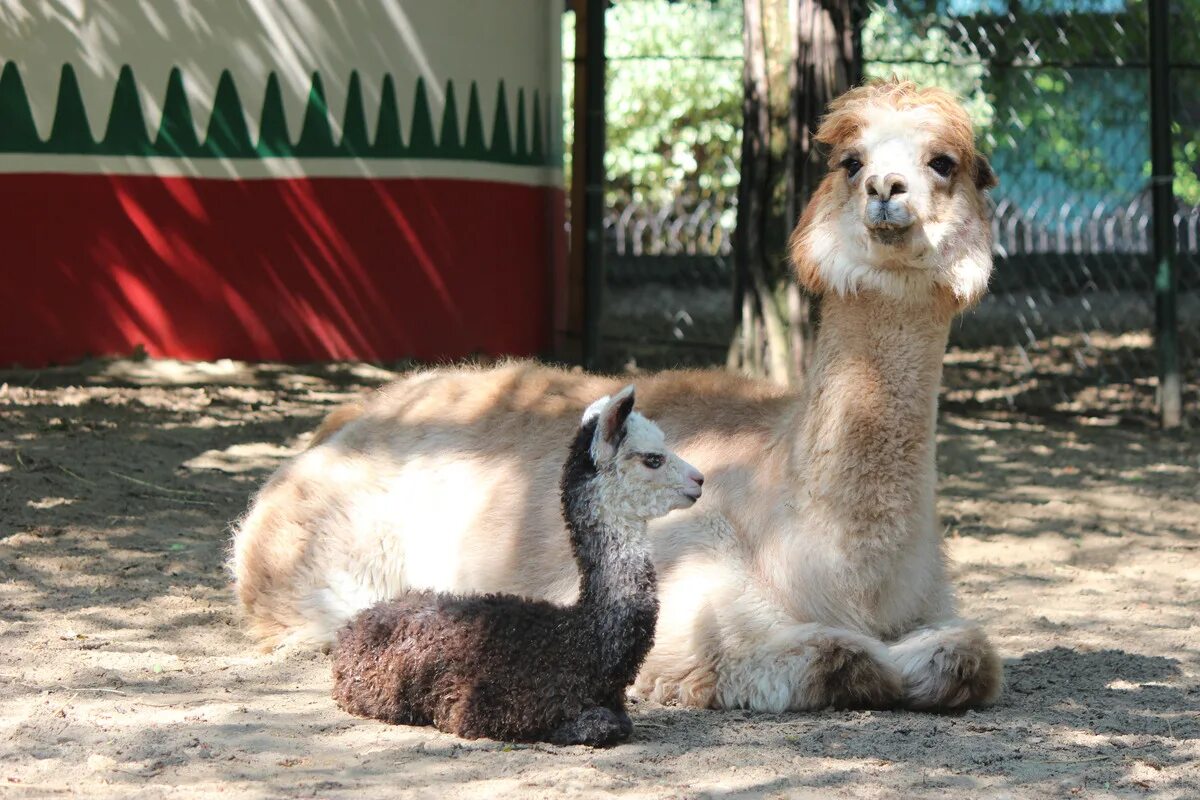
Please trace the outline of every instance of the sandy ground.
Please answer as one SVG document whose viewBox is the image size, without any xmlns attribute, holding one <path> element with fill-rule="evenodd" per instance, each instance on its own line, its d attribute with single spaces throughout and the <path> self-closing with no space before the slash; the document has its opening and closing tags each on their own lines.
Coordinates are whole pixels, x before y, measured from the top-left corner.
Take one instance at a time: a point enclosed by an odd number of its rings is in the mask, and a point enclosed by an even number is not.
<svg viewBox="0 0 1200 800">
<path fill-rule="evenodd" d="M 0 798 L 70 795 L 96 797 L 409 797 L 484 798 L 502 796 L 991 798 L 1200 796 L 1200 434 L 1166 436 L 1128 421 L 1037 420 L 949 403 L 940 425 L 941 512 L 966 613 L 983 621 L 1004 655 L 1007 687 L 997 707 L 953 717 L 906 713 L 833 713 L 762 715 L 637 706 L 633 742 L 607 751 L 462 741 L 424 729 L 392 727 L 348 717 L 328 699 L 328 659 L 318 654 L 258 655 L 240 631 L 221 563 L 229 521 L 241 513 L 252 490 L 331 406 L 390 377 L 384 370 L 356 365 L 310 368 L 120 361 L 53 370 L 0 373 Z"/>
</svg>

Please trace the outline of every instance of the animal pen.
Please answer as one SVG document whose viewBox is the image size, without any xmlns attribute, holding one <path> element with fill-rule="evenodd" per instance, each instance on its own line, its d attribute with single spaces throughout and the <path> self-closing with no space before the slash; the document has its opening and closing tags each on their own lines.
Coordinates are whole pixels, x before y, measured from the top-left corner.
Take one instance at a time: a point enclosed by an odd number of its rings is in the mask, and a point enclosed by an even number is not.
<svg viewBox="0 0 1200 800">
<path fill-rule="evenodd" d="M 1200 0 L 1132 0 L 760 0 L 769 9 L 853 8 L 862 72 L 938 83 L 962 94 L 998 175 L 992 294 L 954 326 L 935 429 L 937 506 L 930 509 L 962 618 L 977 620 L 1002 657 L 1004 686 L 996 705 L 962 714 L 837 709 L 773 714 L 637 702 L 632 745 L 603 750 L 462 740 L 433 730 L 353 719 L 332 701 L 330 659 L 314 649 L 258 652 L 226 570 L 233 524 L 277 471 L 308 456 L 316 485 L 337 480 L 367 495 L 380 486 L 312 440 L 332 411 L 412 375 L 414 362 L 492 352 L 556 354 L 607 369 L 726 363 L 739 320 L 736 222 L 743 84 L 742 0 L 606 0 L 607 47 L 577 51 L 564 0 L 198 0 L 119 2 L 0 0 L 0 183 L 5 193 L 5 303 L 0 338 L 0 797 L 483 799 L 502 797 L 835 797 L 888 798 L 1200 797 L 1200 427 L 1196 426 L 1200 327 Z M 376 495 L 381 537 L 406 523 L 431 554 L 454 542 L 444 524 L 464 514 L 525 506 L 534 518 L 558 513 L 517 480 L 486 478 L 445 432 L 475 423 L 491 448 L 515 443 L 487 410 L 457 414 L 433 395 L 430 424 L 396 425 L 457 464 L 411 461 L 430 491 Z M 1154 436 L 1161 350 L 1177 332 L 1185 427 Z M 563 164 L 559 134 L 571 135 L 574 82 L 559 57 L 578 58 L 588 130 L 609 142 Z M 709 597 L 767 597 L 704 573 L 663 599 L 727 613 Z M 722 481 L 744 469 L 718 457 L 692 461 L 708 478 L 698 507 L 717 540 L 731 529 L 713 509 Z M 729 442 L 757 474 L 775 450 L 738 444 L 758 414 L 731 421 Z M 483 554 L 497 570 L 543 562 L 504 555 L 506 536 L 485 525 Z M 731 555 L 768 575 L 776 551 L 749 539 Z M 782 277 L 781 241 L 797 209 L 783 210 L 767 242 Z M 315 509 L 315 496 L 284 480 L 281 508 Z M 570 205 L 588 224 L 563 226 L 564 177 L 579 177 Z M 533 391 L 496 400 L 498 410 L 562 397 Z M 742 494 L 726 494 L 735 517 L 760 519 Z M 694 546 L 666 569 L 710 558 L 710 547 Z M 649 411 L 652 380 L 625 374 Z M 494 464 L 516 478 L 530 459 L 504 457 Z M 667 637 L 690 632 L 676 617 L 661 617 Z M 445 515 L 412 514 L 416 502 L 444 504 Z M 665 160 L 682 179 L 652 184 Z M 362 438 L 377 453 L 397 437 Z M 584 44 L 606 33 L 595 15 Z M 493 513 L 506 526 L 527 515 Z M 809 547 L 793 553 L 819 567 Z"/>
<path fill-rule="evenodd" d="M 1160 415 L 1168 425 L 1179 422 L 1179 396 L 1186 416 L 1196 417 L 1200 364 L 1200 39 L 1200 3 L 1159 0 L 1049 0 L 1037 2 L 891 0 L 864 6 L 859 33 L 862 71 L 866 76 L 900 75 L 950 88 L 965 98 L 1001 184 L 993 191 L 996 267 L 989 296 L 953 328 L 943 402 L 1116 419 Z M 606 368 L 725 363 L 737 322 L 734 296 L 736 194 L 693 186 L 667 199 L 633 188 L 611 191 L 603 215 L 603 275 L 591 283 L 596 365 Z M 622 47 L 622 16 L 609 12 L 609 92 L 621 93 L 634 65 L 665 65 L 663 76 L 685 67 L 737 81 L 743 67 L 740 43 L 701 53 Z M 575 67 L 600 69 L 594 47 L 591 61 Z"/>
</svg>

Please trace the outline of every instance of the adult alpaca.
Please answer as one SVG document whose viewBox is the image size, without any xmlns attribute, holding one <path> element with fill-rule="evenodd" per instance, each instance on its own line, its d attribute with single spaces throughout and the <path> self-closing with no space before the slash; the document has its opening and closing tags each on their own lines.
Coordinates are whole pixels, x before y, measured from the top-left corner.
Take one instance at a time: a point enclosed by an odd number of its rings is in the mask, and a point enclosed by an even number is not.
<svg viewBox="0 0 1200 800">
<path fill-rule="evenodd" d="M 639 380 L 639 404 L 669 432 L 669 446 L 707 474 L 706 503 L 650 525 L 661 606 L 655 644 L 634 688 L 645 696 L 691 705 L 766 710 L 860 707 L 963 708 L 993 701 L 1001 687 L 999 659 L 978 627 L 957 617 L 934 506 L 936 401 L 950 320 L 984 294 L 991 266 L 987 190 L 996 180 L 974 146 L 971 122 L 957 101 L 942 91 L 891 79 L 856 88 L 834 102 L 816 137 L 831 149 L 831 168 L 793 234 L 792 255 L 800 282 L 824 297 L 815 368 L 799 395 L 719 372 L 669 372 Z M 618 379 L 568 373 L 524 362 L 489 369 L 441 369 L 402 379 L 322 431 L 323 441 L 281 468 L 263 489 L 235 535 L 232 565 L 241 601 L 263 642 L 328 644 L 342 623 L 358 610 L 407 588 L 505 592 L 569 602 L 575 597 L 577 577 L 555 501 L 560 445 L 591 398 L 619 389 Z"/>
</svg>

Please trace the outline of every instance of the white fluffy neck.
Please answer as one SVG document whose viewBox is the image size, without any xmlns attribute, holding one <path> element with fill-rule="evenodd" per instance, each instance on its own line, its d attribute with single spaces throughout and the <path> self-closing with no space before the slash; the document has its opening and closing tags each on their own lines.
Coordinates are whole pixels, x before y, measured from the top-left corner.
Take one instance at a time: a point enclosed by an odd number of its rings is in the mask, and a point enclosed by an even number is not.
<svg viewBox="0 0 1200 800">
<path fill-rule="evenodd" d="M 856 296 L 827 295 L 823 300 L 821 324 L 813 373 L 803 392 L 795 423 L 791 455 L 799 499 L 815 524 L 824 527 L 849 558 L 864 559 L 896 553 L 932 522 L 935 476 L 935 439 L 936 404 L 951 314 L 932 300 L 926 303 L 899 301 L 866 291 Z"/>
</svg>

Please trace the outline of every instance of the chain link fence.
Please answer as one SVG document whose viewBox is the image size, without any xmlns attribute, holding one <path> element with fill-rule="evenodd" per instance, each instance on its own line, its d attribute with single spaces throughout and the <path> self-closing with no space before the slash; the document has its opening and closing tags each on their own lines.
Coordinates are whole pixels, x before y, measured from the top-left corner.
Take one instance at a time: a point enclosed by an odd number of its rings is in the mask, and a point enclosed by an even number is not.
<svg viewBox="0 0 1200 800">
<path fill-rule="evenodd" d="M 610 210 L 605 219 L 606 249 L 606 291 L 601 325 L 603 366 L 612 369 L 635 367 L 700 366 L 723 363 L 734 332 L 733 299 L 734 266 L 732 248 L 736 199 L 723 203 L 679 197 L 668 204 L 632 204 Z"/>
<path fill-rule="evenodd" d="M 947 399 L 1105 416 L 1152 413 L 1155 401 L 1153 213 L 1150 192 L 1150 137 L 1148 3 L 1111 0 L 1044 0 L 1037 2 L 970 0 L 930 3 L 919 0 L 892 0 L 875 8 L 863 34 L 868 75 L 902 74 L 947 86 L 965 97 L 1002 184 L 993 192 L 996 267 L 990 295 L 954 330 L 947 366 Z M 1175 215 L 1180 291 L 1181 344 L 1189 391 L 1184 406 L 1195 409 L 1197 335 L 1200 331 L 1200 249 L 1197 237 L 1200 212 L 1195 106 L 1185 86 L 1199 76 L 1194 41 L 1179 36 L 1172 52 L 1177 209 Z"/>
<path fill-rule="evenodd" d="M 899 75 L 949 88 L 964 98 L 1002 184 L 994 192 L 995 272 L 989 297 L 954 327 L 946 363 L 946 402 L 1110 418 L 1151 416 L 1155 405 L 1153 214 L 1149 187 L 1150 161 L 1149 37 L 1146 0 L 889 0 L 871 4 L 862 39 L 867 76 Z M 723 363 L 734 327 L 731 245 L 735 212 L 731 192 L 722 205 L 699 199 L 614 204 L 607 217 L 607 281 L 602 328 L 605 367 Z M 1187 412 L 1196 415 L 1200 365 L 1200 38 L 1200 0 L 1180 0 L 1173 9 L 1172 75 L 1179 317 Z M 740 74 L 740 61 L 730 60 L 725 69 Z"/>
</svg>

